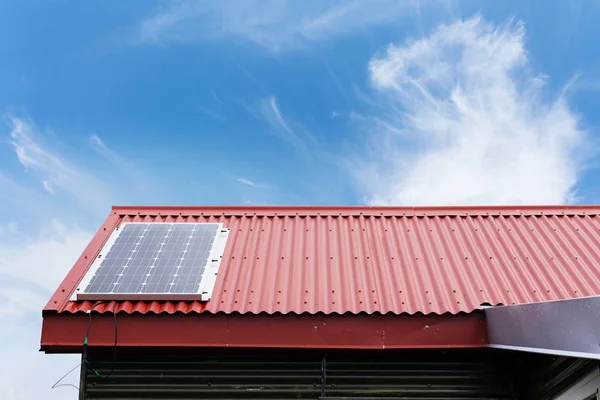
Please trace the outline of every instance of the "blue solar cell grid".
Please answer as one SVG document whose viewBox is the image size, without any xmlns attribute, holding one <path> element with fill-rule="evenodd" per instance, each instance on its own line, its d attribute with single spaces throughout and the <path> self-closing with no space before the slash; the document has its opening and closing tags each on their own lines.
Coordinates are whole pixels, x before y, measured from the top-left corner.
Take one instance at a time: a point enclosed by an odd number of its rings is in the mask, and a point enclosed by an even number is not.
<svg viewBox="0 0 600 400">
<path fill-rule="evenodd" d="M 122 294 L 160 294 L 171 293 L 175 294 L 198 293 L 205 268 L 209 262 L 212 248 L 220 228 L 220 224 L 208 223 L 131 223 L 121 226 L 119 234 L 107 253 L 103 256 L 98 268 L 84 290 L 87 294 L 113 293 Z"/>
</svg>

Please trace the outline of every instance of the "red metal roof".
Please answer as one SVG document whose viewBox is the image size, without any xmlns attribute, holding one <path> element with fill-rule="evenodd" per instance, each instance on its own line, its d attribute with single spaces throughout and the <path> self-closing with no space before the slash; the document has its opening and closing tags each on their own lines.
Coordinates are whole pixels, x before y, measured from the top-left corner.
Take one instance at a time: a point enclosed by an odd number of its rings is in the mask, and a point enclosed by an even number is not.
<svg viewBox="0 0 600 400">
<path fill-rule="evenodd" d="M 123 222 L 218 221 L 231 229 L 225 252 L 211 300 L 207 302 L 119 302 L 116 310 L 131 313 L 307 313 L 395 313 L 468 313 L 481 308 L 482 303 L 509 304 L 600 295 L 600 206 L 571 206 L 567 207 L 494 207 L 428 208 L 372 207 L 115 207 L 92 241 L 46 306 L 45 312 L 74 313 L 89 310 L 93 303 L 68 301 L 71 295 L 114 228 Z M 97 305 L 95 311 L 113 311 L 113 303 Z"/>
</svg>

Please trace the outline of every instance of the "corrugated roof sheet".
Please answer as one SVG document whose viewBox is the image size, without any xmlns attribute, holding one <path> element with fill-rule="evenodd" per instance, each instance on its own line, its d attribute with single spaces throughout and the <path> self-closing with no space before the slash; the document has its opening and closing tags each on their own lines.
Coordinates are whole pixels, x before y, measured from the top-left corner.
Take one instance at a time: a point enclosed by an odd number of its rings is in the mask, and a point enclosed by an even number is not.
<svg viewBox="0 0 600 400">
<path fill-rule="evenodd" d="M 112 230 L 122 222 L 219 221 L 232 230 L 210 302 L 120 302 L 116 310 L 132 313 L 218 312 L 231 313 L 425 313 L 459 313 L 480 309 L 482 304 L 509 304 L 600 295 L 600 207 L 582 206 L 578 207 L 400 208 L 345 207 L 167 207 L 115 208 L 96 236 L 46 307 L 45 311 L 74 312 L 90 310 L 92 302 L 71 302 L 69 298 Z M 113 311 L 113 303 L 95 306 L 96 311 Z"/>
</svg>

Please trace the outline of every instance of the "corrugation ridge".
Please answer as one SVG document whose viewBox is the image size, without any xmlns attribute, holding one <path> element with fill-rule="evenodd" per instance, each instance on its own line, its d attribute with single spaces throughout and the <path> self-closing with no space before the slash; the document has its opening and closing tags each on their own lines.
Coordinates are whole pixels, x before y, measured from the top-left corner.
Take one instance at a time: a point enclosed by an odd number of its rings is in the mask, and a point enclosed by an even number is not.
<svg viewBox="0 0 600 400">
<path fill-rule="evenodd" d="M 539 287 L 547 291 L 549 287 L 551 291 L 558 294 L 562 299 L 566 294 L 572 291 L 566 284 L 572 285 L 572 281 L 566 282 L 560 279 L 556 271 L 552 268 L 545 268 L 542 266 L 553 261 L 551 246 L 554 242 L 552 238 L 549 234 L 550 224 L 543 224 L 538 220 L 533 220 L 529 222 L 535 232 L 539 233 L 539 239 L 531 246 L 530 257 L 536 270 L 536 274 L 532 274 L 532 279 L 540 281 L 535 289 L 531 290 L 538 294 Z M 566 217 L 557 217 L 554 220 L 558 219 Z"/>
<path fill-rule="evenodd" d="M 415 245 L 413 246 L 417 249 L 418 261 L 415 256 L 415 264 L 419 265 L 418 270 L 425 287 L 420 288 L 424 300 L 422 306 L 422 310 L 425 312 L 430 311 L 432 308 L 431 296 L 438 291 L 429 270 L 431 262 L 427 249 L 427 241 L 424 239 L 422 229 L 422 220 L 414 219 L 410 221 L 414 224 L 411 228 L 409 233 L 407 229 L 407 237 L 410 237 Z M 445 306 L 452 310 L 449 303 Z M 441 280 L 438 284 L 444 284 Z"/>
<path fill-rule="evenodd" d="M 319 297 L 319 303 L 323 311 L 328 314 L 337 311 L 334 303 L 332 304 L 330 291 L 331 289 L 331 281 L 329 268 L 327 268 L 326 259 L 328 255 L 328 237 L 322 234 L 323 224 L 317 224 L 317 217 L 308 217 L 308 225 L 307 236 L 311 233 L 315 243 L 313 260 L 315 273 L 318 277 L 316 282 L 319 286 L 317 290 Z"/>
<path fill-rule="evenodd" d="M 596 216 L 590 217 L 591 221 L 590 224 L 585 224 L 584 219 L 580 219 L 581 228 L 587 233 L 585 237 L 589 243 L 588 248 L 596 247 L 596 254 L 598 254 L 600 247 L 600 239 L 598 231 L 600 231 L 600 217 Z M 589 263 L 584 263 L 590 276 L 589 279 L 585 280 L 586 287 L 586 291 L 580 291 L 581 296 L 587 296 L 593 291 L 592 286 L 587 282 L 591 282 L 595 280 L 596 276 L 600 274 L 600 263 L 594 260 L 590 254 Z M 593 253 L 592 249 L 590 249 L 590 253 Z"/>
<path fill-rule="evenodd" d="M 333 252 L 333 257 L 335 257 L 335 265 L 340 269 L 339 282 L 340 291 L 339 298 L 341 304 L 347 304 L 350 309 L 359 309 L 358 298 L 358 288 L 353 274 L 356 265 L 353 261 L 347 239 L 347 235 L 342 235 L 343 230 L 340 227 L 340 220 L 336 217 L 331 217 L 330 226 L 332 234 L 335 238 L 335 248 Z M 341 268 L 344 264 L 347 268 Z"/>
<path fill-rule="evenodd" d="M 272 224 L 265 224 L 266 218 L 260 218 L 254 235 L 258 236 L 257 256 L 253 260 L 256 268 L 261 270 L 261 274 L 255 275 L 255 279 L 249 280 L 250 288 L 250 293 L 247 305 L 249 312 L 256 312 L 260 310 L 258 303 L 263 303 L 262 310 L 273 310 L 274 303 L 267 301 L 269 294 L 272 290 L 263 290 L 269 287 L 269 281 L 277 270 L 277 264 L 273 265 L 271 263 L 275 251 L 269 251 L 266 249 L 271 249 L 273 245 L 272 240 Z M 266 268 L 271 265 L 271 272 Z"/>
<path fill-rule="evenodd" d="M 118 316 L 119 313 L 144 315 L 147 314 L 167 314 L 171 315 L 176 314 L 181 314 L 185 315 L 190 314 L 229 315 L 237 315 L 241 316 L 248 315 L 294 315 L 298 316 L 307 315 L 335 315 L 339 316 L 346 315 L 394 315 L 398 316 L 407 315 L 434 315 L 438 316 L 449 315 L 460 315 L 483 311 L 482 307 L 470 310 L 466 310 L 437 312 L 409 311 L 398 313 L 390 311 L 389 312 L 373 311 L 374 312 L 362 311 L 342 310 L 329 313 L 319 312 L 304 312 L 290 311 L 286 312 L 276 311 L 244 312 L 234 311 L 230 312 L 222 311 L 212 311 L 206 310 L 202 312 L 191 310 L 186 311 L 184 308 L 177 307 L 172 311 L 161 310 L 157 311 L 151 307 L 146 310 L 141 310 L 142 307 L 138 304 L 129 308 L 117 307 L 116 312 Z M 114 312 L 112 306 L 105 305 L 104 307 L 94 307 L 93 313 L 105 314 Z M 69 314 L 86 313 L 88 311 L 80 308 L 75 310 L 66 309 L 62 312 Z M 502 305 L 501 303 L 496 305 Z"/>
<path fill-rule="evenodd" d="M 290 309 L 295 304 L 298 304 L 308 310 L 308 300 L 309 296 L 307 292 L 306 278 L 303 257 L 304 255 L 303 250 L 307 247 L 305 235 L 299 234 L 299 230 L 294 228 L 298 225 L 299 219 L 291 218 L 286 217 L 285 219 L 287 228 L 290 232 L 290 257 L 294 256 L 296 258 L 290 258 L 290 279 L 284 289 L 288 292 L 288 288 L 292 288 L 295 282 L 302 282 L 302 288 L 296 291 L 290 290 L 288 295 L 286 295 L 288 302 L 284 309 Z M 291 260 L 297 260 L 300 259 L 300 265 L 294 265 Z M 294 303 L 293 296 L 295 292 L 296 302 Z M 294 245 L 299 242 L 299 245 Z"/>
<path fill-rule="evenodd" d="M 299 230 L 299 234 L 305 235 L 307 243 L 307 247 L 305 251 L 304 257 L 301 258 L 301 262 L 304 263 L 303 269 L 306 273 L 305 290 L 309 290 L 305 301 L 309 304 L 314 304 L 314 307 L 327 312 L 327 310 L 323 304 L 323 300 L 321 297 L 321 292 L 318 279 L 315 275 L 318 272 L 323 272 L 316 269 L 319 267 L 316 265 L 317 259 L 317 247 L 318 239 L 316 235 L 306 235 L 305 232 L 309 232 L 312 227 L 311 223 L 312 219 L 309 217 L 303 217 L 301 227 Z M 310 301 L 314 299 L 315 301 Z M 304 307 L 304 305 L 299 306 Z"/>
<path fill-rule="evenodd" d="M 499 287 L 499 294 L 501 299 L 504 299 L 504 304 L 513 304 L 516 302 L 514 297 L 517 290 L 521 287 L 520 283 L 521 277 L 519 271 L 520 258 L 518 256 L 519 248 L 519 244 L 514 242 L 512 230 L 514 218 L 513 216 L 499 218 L 497 222 L 500 227 L 500 232 L 498 244 L 498 248 L 502 255 L 504 261 L 499 271 L 504 279 L 505 287 Z"/>
<path fill-rule="evenodd" d="M 461 219 L 461 224 L 465 225 L 461 230 L 461 240 L 465 253 L 462 258 L 468 272 L 466 277 L 470 277 L 470 285 L 463 282 L 464 290 L 467 296 L 462 300 L 471 304 L 475 307 L 482 303 L 481 296 L 477 291 L 488 278 L 486 276 L 485 267 L 489 264 L 489 260 L 486 256 L 488 252 L 485 242 L 482 238 L 482 232 L 480 229 L 481 225 L 485 224 L 486 220 L 479 216 L 475 218 L 468 218 L 463 221 Z"/>
<path fill-rule="evenodd" d="M 390 253 L 389 258 L 390 267 L 395 273 L 395 284 L 396 282 L 395 292 L 391 295 L 397 295 L 398 299 L 397 306 L 399 311 L 403 311 L 405 309 L 406 299 L 406 293 L 405 289 L 407 280 L 406 277 L 406 268 L 401 264 L 400 238 L 397 234 L 397 229 L 398 223 L 396 218 L 391 218 L 387 219 L 384 219 L 387 233 L 387 238 L 386 243 L 388 244 Z"/>
<path fill-rule="evenodd" d="M 557 233 L 556 238 L 556 246 L 558 253 L 555 258 L 561 259 L 557 265 L 555 272 L 561 282 L 567 281 L 572 284 L 575 276 L 579 274 L 577 266 L 573 259 L 575 251 L 571 240 L 566 240 L 569 236 L 567 223 L 571 217 L 566 216 L 558 218 L 555 227 Z M 578 285 L 574 286 L 578 289 Z"/>
<path fill-rule="evenodd" d="M 293 256 L 289 253 L 295 248 L 290 243 L 290 235 L 287 231 L 287 226 L 288 218 L 283 218 L 282 223 L 279 228 L 280 237 L 277 241 L 277 245 L 279 249 L 278 255 L 276 255 L 279 266 L 278 266 L 274 281 L 273 300 L 274 307 L 281 307 L 282 300 L 284 309 L 288 307 L 288 304 L 299 304 L 299 301 L 290 300 L 288 296 L 293 295 L 293 291 L 287 291 L 286 288 L 291 286 L 293 270 L 289 260 L 293 260 Z M 285 287 L 281 287 L 281 283 L 286 283 Z"/>
<path fill-rule="evenodd" d="M 344 282 L 343 275 L 344 268 L 340 268 L 341 263 L 338 257 L 338 252 L 339 242 L 333 232 L 333 226 L 334 222 L 332 216 L 327 216 L 324 221 L 323 227 L 326 243 L 327 255 L 325 260 L 326 264 L 326 268 L 330 273 L 331 284 L 329 288 L 331 291 L 330 298 L 335 309 L 342 306 L 344 303 L 342 299 L 346 293 L 351 293 L 354 287 L 350 286 L 346 287 L 343 283 Z"/>
<path fill-rule="evenodd" d="M 371 290 L 367 276 L 367 270 L 364 266 L 363 260 L 367 259 L 363 251 L 364 250 L 358 240 L 359 236 L 356 234 L 357 224 L 357 219 L 351 217 L 344 220 L 349 229 L 346 230 L 352 244 L 354 260 L 353 262 L 357 269 L 358 274 L 357 275 L 360 279 L 359 287 L 358 291 L 359 295 L 359 304 L 364 304 L 360 307 L 365 310 L 370 310 L 371 302 L 370 294 Z"/>
<path fill-rule="evenodd" d="M 459 224 L 463 222 L 462 217 L 453 217 L 448 220 L 446 231 L 447 231 L 446 235 L 450 252 L 449 256 L 452 262 L 451 267 L 459 283 L 460 291 L 464 293 L 468 293 L 472 285 L 467 285 L 468 278 L 465 279 L 464 262 L 464 258 L 467 250 L 461 236 L 460 232 L 461 228 Z M 452 307 L 457 310 L 457 304 L 452 303 Z"/>
<path fill-rule="evenodd" d="M 520 217 L 509 217 L 510 227 L 507 235 L 509 238 L 508 242 L 511 243 L 515 251 L 512 264 L 515 278 L 512 283 L 511 292 L 513 298 L 518 286 L 523 296 L 524 302 L 530 302 L 531 298 L 529 288 L 535 285 L 534 276 L 529 272 L 530 256 L 530 249 L 529 245 L 532 239 L 532 235 L 528 226 L 529 219 L 522 216 Z M 519 218 L 518 224 L 516 219 Z"/>
<path fill-rule="evenodd" d="M 504 234 L 502 228 L 506 218 L 500 217 L 488 217 L 489 222 L 486 227 L 481 231 L 485 232 L 481 239 L 486 245 L 492 260 L 485 268 L 488 272 L 484 274 L 485 278 L 482 282 L 482 287 L 479 292 L 484 294 L 484 298 L 491 304 L 494 302 L 501 302 L 505 303 L 509 300 L 506 294 L 506 289 L 501 286 L 500 282 L 504 283 L 506 287 L 511 285 L 503 271 L 502 266 L 510 262 L 506 253 L 503 249 L 503 243 L 502 238 Z"/>
<path fill-rule="evenodd" d="M 472 220 L 470 229 L 471 229 L 470 237 L 472 238 L 471 249 L 473 253 L 472 258 L 473 262 L 477 264 L 474 268 L 480 293 L 479 295 L 476 287 L 474 296 L 478 299 L 477 303 L 482 305 L 484 298 L 488 302 L 494 302 L 493 297 L 489 296 L 489 292 L 484 293 L 481 288 L 485 287 L 489 290 L 493 285 L 488 284 L 495 281 L 498 275 L 495 266 L 496 261 L 494 258 L 491 245 L 488 239 L 490 225 L 494 226 L 496 222 L 493 217 L 478 217 L 477 221 Z M 496 298 L 503 302 L 507 300 L 505 295 L 496 293 Z M 494 232 L 493 227 L 491 232 Z"/>
<path fill-rule="evenodd" d="M 430 223 L 433 241 L 436 245 L 435 250 L 431 250 L 436 253 L 435 256 L 436 262 L 438 262 L 440 266 L 441 274 L 443 278 L 442 282 L 448 282 L 452 291 L 452 295 L 448 290 L 445 291 L 446 295 L 447 304 L 453 304 L 460 297 L 466 302 L 470 296 L 464 290 L 460 290 L 462 285 L 460 285 L 454 274 L 450 273 L 449 271 L 453 266 L 447 262 L 451 258 L 450 253 L 452 252 L 448 246 L 448 240 L 444 240 L 447 230 L 447 226 L 450 222 L 449 218 L 434 217 Z"/>
<path fill-rule="evenodd" d="M 483 269 L 477 264 L 482 261 L 481 250 L 479 246 L 476 246 L 474 242 L 476 237 L 474 230 L 476 227 L 475 223 L 479 224 L 481 220 L 481 216 L 476 219 L 462 218 L 454 224 L 460 241 L 463 252 L 461 255 L 461 260 L 464 264 L 465 268 L 462 272 L 463 278 L 462 280 L 465 292 L 469 292 L 475 287 L 480 286 L 482 279 L 478 272 Z"/>
<path fill-rule="evenodd" d="M 574 230 L 572 236 L 574 245 L 580 249 L 577 253 L 577 258 L 579 266 L 576 272 L 579 279 L 577 290 L 586 287 L 589 291 L 590 287 L 588 283 L 596 279 L 599 272 L 598 263 L 594 262 L 592 254 L 593 254 L 592 245 L 590 242 L 596 242 L 596 258 L 599 254 L 598 249 L 599 247 L 598 234 L 584 235 L 580 232 L 589 228 L 586 225 L 582 223 L 582 218 L 578 216 L 574 216 L 567 220 L 573 227 Z M 596 266 L 596 274 L 591 270 L 594 265 Z M 590 222 L 593 224 L 593 218 L 589 217 L 592 221 Z M 578 234 L 574 232 L 579 232 Z"/>
<path fill-rule="evenodd" d="M 383 279 L 387 284 L 386 289 L 387 296 L 383 297 L 381 307 L 390 310 L 398 311 L 403 310 L 399 303 L 400 303 L 399 289 L 400 285 L 397 272 L 392 259 L 393 250 L 391 248 L 393 245 L 393 241 L 389 239 L 390 234 L 389 229 L 389 219 L 383 219 L 380 223 L 383 229 L 380 230 L 377 240 L 377 243 L 381 250 L 380 255 L 378 259 L 381 266 L 384 277 Z"/>
<path fill-rule="evenodd" d="M 366 263 L 370 271 L 372 271 L 371 277 L 375 291 L 374 293 L 371 289 L 372 299 L 372 309 L 384 311 L 386 306 L 386 299 L 388 292 L 386 282 L 386 278 L 382 276 L 385 272 L 385 264 L 381 265 L 379 261 L 381 258 L 381 248 L 379 245 L 378 236 L 376 230 L 372 228 L 374 218 L 369 218 L 361 217 L 362 231 L 365 235 L 368 251 L 368 260 Z"/>
<path fill-rule="evenodd" d="M 412 244 L 411 238 L 409 234 L 411 225 L 409 225 L 410 219 L 402 218 L 398 220 L 399 234 L 404 236 L 405 240 L 400 240 L 403 244 L 402 249 L 404 266 L 409 272 L 409 286 L 410 290 L 407 290 L 407 295 L 411 304 L 418 309 L 422 310 L 424 307 L 424 300 L 422 291 L 420 290 L 424 285 L 418 272 L 418 268 L 416 268 L 415 263 L 418 253 L 414 252 L 414 247 Z M 417 290 L 412 291 L 412 288 L 417 288 Z"/>
</svg>

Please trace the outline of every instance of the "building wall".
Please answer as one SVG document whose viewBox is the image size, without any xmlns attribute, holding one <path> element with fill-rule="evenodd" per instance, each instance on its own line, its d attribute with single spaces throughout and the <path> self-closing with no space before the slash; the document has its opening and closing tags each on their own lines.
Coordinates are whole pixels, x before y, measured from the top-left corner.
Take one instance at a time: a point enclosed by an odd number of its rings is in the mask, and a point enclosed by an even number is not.
<svg viewBox="0 0 600 400">
<path fill-rule="evenodd" d="M 600 399 L 600 371 L 597 365 L 591 371 L 553 399 L 556 400 L 585 400 L 592 398 L 597 400 Z M 593 397 L 595 395 L 598 397 Z"/>
<path fill-rule="evenodd" d="M 516 380 L 516 390 L 522 399 L 531 399 L 552 400 L 556 399 L 565 400 L 584 400 L 585 396 L 580 398 L 578 397 L 560 396 L 566 393 L 569 389 L 575 387 L 593 371 L 598 369 L 598 361 L 595 360 L 515 352 L 522 356 L 518 367 L 520 379 Z"/>
<path fill-rule="evenodd" d="M 598 371 L 598 365 L 595 361 L 526 353 L 485 349 L 473 350 L 425 350 L 333 351 L 254 349 L 208 349 L 191 353 L 190 349 L 146 350 L 119 350 L 113 364 L 111 351 L 99 352 L 92 351 L 89 356 L 90 366 L 97 370 L 100 376 L 89 370 L 87 377 L 87 399 L 252 399 L 386 398 L 419 399 L 463 399 L 584 400 L 577 397 L 570 397 L 566 391 L 572 387 L 580 387 L 591 371 Z"/>
<path fill-rule="evenodd" d="M 361 352 L 335 351 L 327 354 L 310 351 L 275 351 L 260 350 L 247 352 L 226 351 L 192 354 L 118 354 L 114 371 L 106 378 L 112 367 L 111 355 L 90 355 L 90 365 L 98 370 L 102 378 L 90 371 L 88 375 L 87 399 L 140 399 L 148 397 L 166 399 L 265 399 L 269 398 L 288 399 L 331 397 L 340 398 L 390 398 L 417 399 L 431 398 L 492 399 L 513 399 L 513 361 L 506 353 L 481 351 L 397 351 Z"/>
</svg>

